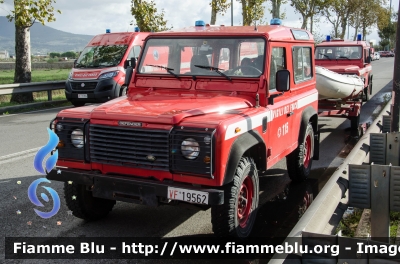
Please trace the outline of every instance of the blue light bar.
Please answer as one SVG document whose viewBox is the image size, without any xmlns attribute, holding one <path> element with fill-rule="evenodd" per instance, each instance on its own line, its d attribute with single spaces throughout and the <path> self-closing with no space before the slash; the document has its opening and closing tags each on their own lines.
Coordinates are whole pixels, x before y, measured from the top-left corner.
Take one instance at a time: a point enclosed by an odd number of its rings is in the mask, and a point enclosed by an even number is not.
<svg viewBox="0 0 400 264">
<path fill-rule="evenodd" d="M 357 41 L 361 41 L 362 39 L 362 34 L 358 34 L 357 37 Z"/>
<path fill-rule="evenodd" d="M 331 40 L 331 36 L 329 35 L 326 36 L 326 41 L 330 42 L 329 41 Z"/>
<path fill-rule="evenodd" d="M 205 26 L 205 22 L 201 20 L 197 20 L 199 21 L 195 21 L 195 26 L 198 27 L 196 26 L 200 26 L 204 27 Z"/>
<path fill-rule="evenodd" d="M 110 29 L 106 29 L 106 33 L 111 33 L 111 30 Z"/>
<path fill-rule="evenodd" d="M 282 25 L 282 21 L 278 18 L 273 18 L 272 20 L 271 18 L 270 25 Z"/>
<path fill-rule="evenodd" d="M 139 27 L 135 27 L 134 30 L 134 32 L 140 32 L 140 28 Z"/>
</svg>

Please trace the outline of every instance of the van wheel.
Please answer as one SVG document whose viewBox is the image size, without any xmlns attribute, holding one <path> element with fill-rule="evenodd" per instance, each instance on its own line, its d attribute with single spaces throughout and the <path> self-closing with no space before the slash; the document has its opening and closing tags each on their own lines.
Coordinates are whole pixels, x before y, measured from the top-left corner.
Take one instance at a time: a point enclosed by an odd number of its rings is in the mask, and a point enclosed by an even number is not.
<svg viewBox="0 0 400 264">
<path fill-rule="evenodd" d="M 115 200 L 111 200 L 93 197 L 92 192 L 87 190 L 85 185 L 77 184 L 73 183 L 68 185 L 67 181 L 64 185 L 64 196 L 66 201 L 67 207 L 71 210 L 73 215 L 77 217 L 88 221 L 101 219 L 107 216 L 112 209 L 116 202 Z"/>
<path fill-rule="evenodd" d="M 287 164 L 287 168 L 290 179 L 295 182 L 300 182 L 306 180 L 310 174 L 312 165 L 314 144 L 314 132 L 311 123 L 309 123 L 305 130 L 304 136 L 299 143 L 298 147 L 291 153 L 286 157 Z"/>
<path fill-rule="evenodd" d="M 120 95 L 118 96 L 123 96 L 127 94 L 127 87 L 126 86 L 122 86 L 120 90 Z"/>
<path fill-rule="evenodd" d="M 85 105 L 85 102 L 71 101 L 72 104 L 76 107 L 80 107 Z"/>
<path fill-rule="evenodd" d="M 251 232 L 255 222 L 259 200 L 259 180 L 256 165 L 252 159 L 247 157 L 242 157 L 236 169 L 233 181 L 224 187 L 224 204 L 211 206 L 211 216 L 212 228 L 215 235 L 220 236 L 231 236 L 244 238 L 249 236 Z"/>
</svg>

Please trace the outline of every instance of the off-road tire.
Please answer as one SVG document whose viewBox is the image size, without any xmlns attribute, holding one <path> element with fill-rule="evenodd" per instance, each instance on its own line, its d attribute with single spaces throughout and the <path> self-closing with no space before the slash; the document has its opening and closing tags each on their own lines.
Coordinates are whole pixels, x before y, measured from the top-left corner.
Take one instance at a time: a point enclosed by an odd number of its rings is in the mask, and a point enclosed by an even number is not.
<svg viewBox="0 0 400 264">
<path fill-rule="evenodd" d="M 116 202 L 115 200 L 111 200 L 93 197 L 91 191 L 86 190 L 86 186 L 74 183 L 70 184 L 66 182 L 64 185 L 64 197 L 66 201 L 67 207 L 71 210 L 73 215 L 79 218 L 90 221 L 97 220 L 106 217 L 112 209 Z"/>
<path fill-rule="evenodd" d="M 314 144 L 314 132 L 311 123 L 308 123 L 307 128 L 306 126 L 305 132 L 302 139 L 300 139 L 298 147 L 291 153 L 286 157 L 287 164 L 287 168 L 290 179 L 294 182 L 301 182 L 307 179 L 310 174 L 312 165 Z"/>
<path fill-rule="evenodd" d="M 85 102 L 73 101 L 70 102 L 76 107 L 80 107 L 85 105 Z"/>
<path fill-rule="evenodd" d="M 363 93 L 363 101 L 365 102 L 369 101 L 370 97 L 370 93 L 368 88 L 370 87 L 368 86 L 364 88 Z"/>
<path fill-rule="evenodd" d="M 256 165 L 252 159 L 248 157 L 242 157 L 236 169 L 232 182 L 224 186 L 224 204 L 220 205 L 215 205 L 211 207 L 211 216 L 212 228 L 215 235 L 221 237 L 231 236 L 244 238 L 249 236 L 255 223 L 259 200 L 259 180 Z M 242 205 L 239 208 L 239 199 Z"/>
</svg>

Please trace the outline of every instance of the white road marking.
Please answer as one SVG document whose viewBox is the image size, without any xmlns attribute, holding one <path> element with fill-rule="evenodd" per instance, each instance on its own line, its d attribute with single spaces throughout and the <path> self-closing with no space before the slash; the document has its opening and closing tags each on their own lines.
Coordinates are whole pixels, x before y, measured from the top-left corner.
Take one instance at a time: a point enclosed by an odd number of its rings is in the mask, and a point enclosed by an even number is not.
<svg viewBox="0 0 400 264">
<path fill-rule="evenodd" d="M 3 156 L 0 156 L 0 164 L 2 164 L 10 162 L 15 161 L 32 156 L 36 154 L 36 152 L 42 147 L 37 147 L 39 148 L 35 148 L 19 152 Z"/>
</svg>

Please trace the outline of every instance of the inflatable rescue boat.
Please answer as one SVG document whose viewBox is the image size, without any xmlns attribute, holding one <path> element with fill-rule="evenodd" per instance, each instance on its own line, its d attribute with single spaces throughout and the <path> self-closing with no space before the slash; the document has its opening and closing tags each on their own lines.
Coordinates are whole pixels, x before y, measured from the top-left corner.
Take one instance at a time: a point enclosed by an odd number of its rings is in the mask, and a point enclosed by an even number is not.
<svg viewBox="0 0 400 264">
<path fill-rule="evenodd" d="M 362 92 L 364 87 L 364 83 L 362 79 L 355 75 L 343 75 L 332 71 L 320 66 L 315 66 L 316 74 L 316 87 L 319 93 L 319 99 L 332 99 L 349 98 L 357 96 L 361 92 Z"/>
</svg>

